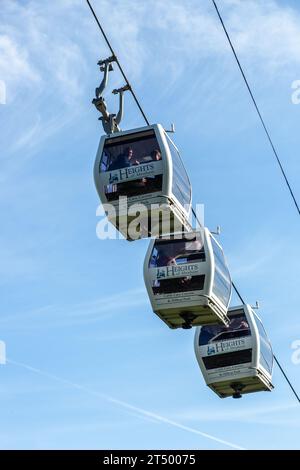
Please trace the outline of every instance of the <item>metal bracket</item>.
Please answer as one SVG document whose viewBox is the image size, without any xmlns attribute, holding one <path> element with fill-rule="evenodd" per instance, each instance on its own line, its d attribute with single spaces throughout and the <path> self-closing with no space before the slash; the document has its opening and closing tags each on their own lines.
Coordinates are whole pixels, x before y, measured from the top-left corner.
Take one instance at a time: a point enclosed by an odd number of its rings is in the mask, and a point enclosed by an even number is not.
<svg viewBox="0 0 300 470">
<path fill-rule="evenodd" d="M 211 233 L 219 236 L 221 233 L 221 227 L 219 226 L 217 226 L 216 231 L 211 231 Z"/>
<path fill-rule="evenodd" d="M 119 94 L 119 110 L 115 118 L 115 122 L 117 126 L 119 125 L 123 117 L 124 111 L 124 97 L 123 95 L 125 91 L 129 91 L 131 89 L 129 84 L 127 84 L 122 87 L 118 89 L 114 89 L 112 92 L 114 95 Z"/>
<path fill-rule="evenodd" d="M 99 87 L 97 87 L 95 91 L 95 95 L 97 99 L 101 97 L 108 84 L 108 78 L 109 72 L 114 70 L 113 69 L 112 62 L 116 61 L 116 60 L 115 56 L 111 56 L 108 58 L 103 60 L 99 60 L 97 64 L 98 65 L 100 66 L 100 71 L 105 73 L 104 74 L 104 75 Z"/>
<path fill-rule="evenodd" d="M 111 92 L 114 94 L 120 94 L 126 91 L 131 89 L 130 85 L 128 84 L 124 85 L 123 87 L 116 89 L 115 89 Z"/>
<path fill-rule="evenodd" d="M 114 55 L 113 55 L 106 59 L 97 61 L 100 68 L 100 71 L 104 73 L 104 75 L 99 87 L 96 88 L 95 93 L 95 97 L 92 101 L 96 108 L 102 115 L 99 119 L 102 123 L 105 132 L 108 134 L 121 131 L 119 125 L 123 117 L 124 107 L 124 102 L 123 93 L 126 91 L 131 89 L 129 83 L 118 89 L 113 90 L 112 94 L 119 94 L 119 110 L 117 114 L 109 113 L 103 94 L 106 88 L 107 88 L 109 72 L 113 70 L 112 62 L 118 61 Z"/>
<path fill-rule="evenodd" d="M 256 305 L 251 307 L 253 308 L 251 309 L 258 310 L 260 307 L 260 302 L 258 301 L 256 301 Z"/>
<path fill-rule="evenodd" d="M 175 124 L 173 123 L 171 123 L 171 129 L 169 130 L 165 129 L 165 132 L 168 133 L 175 133 Z"/>
<path fill-rule="evenodd" d="M 100 68 L 100 71 L 104 72 L 103 71 L 105 70 L 105 66 L 108 62 L 109 66 L 109 71 L 112 71 L 113 69 L 112 62 L 114 62 L 116 61 L 116 57 L 113 55 L 106 59 L 100 60 L 98 61 L 97 66 L 98 64 Z"/>
</svg>

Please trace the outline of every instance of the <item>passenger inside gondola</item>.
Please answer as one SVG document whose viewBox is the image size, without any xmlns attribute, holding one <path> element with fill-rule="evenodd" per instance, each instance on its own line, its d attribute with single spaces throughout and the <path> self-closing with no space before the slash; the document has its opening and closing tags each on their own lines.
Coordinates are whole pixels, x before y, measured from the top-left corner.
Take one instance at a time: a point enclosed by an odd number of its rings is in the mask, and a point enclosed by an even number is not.
<svg viewBox="0 0 300 470">
<path fill-rule="evenodd" d="M 179 266 L 185 264 L 196 262 L 200 262 L 205 260 L 205 255 L 203 245 L 203 241 L 197 236 L 194 240 L 188 241 L 186 239 L 180 240 L 169 240 L 158 243 L 154 247 L 149 267 L 161 268 L 162 267 Z M 154 295 L 181 292 L 186 292 L 196 290 L 202 290 L 204 283 L 204 276 L 186 276 L 169 278 L 165 278 L 163 270 L 160 274 L 158 273 L 159 278 L 154 281 L 152 287 Z"/>
<path fill-rule="evenodd" d="M 198 236 L 193 240 L 189 241 L 185 240 L 172 240 L 164 242 L 159 243 L 154 247 L 150 263 L 150 267 L 161 267 L 165 266 L 185 264 L 190 263 L 195 263 L 205 261 L 205 254 L 202 240 Z"/>
<path fill-rule="evenodd" d="M 119 154 L 110 164 L 108 168 L 108 171 L 110 171 L 124 168 L 139 164 L 139 163 L 134 157 L 133 153 L 133 149 L 129 147 L 127 147 L 124 152 L 124 153 Z"/>
<path fill-rule="evenodd" d="M 234 338 L 249 336 L 251 335 L 251 331 L 245 315 L 243 314 L 232 317 L 228 326 L 222 325 L 208 325 L 202 327 L 199 339 L 199 345 L 205 345 L 214 342 L 226 340 Z"/>
<path fill-rule="evenodd" d="M 151 157 L 153 161 L 160 161 L 162 158 L 161 153 L 160 151 L 156 149 L 151 152 Z"/>
<path fill-rule="evenodd" d="M 103 152 L 101 162 L 101 171 L 110 171 L 119 170 L 130 167 L 153 162 L 159 162 L 162 158 L 161 153 L 157 147 L 157 142 L 156 138 L 149 138 L 143 141 L 136 141 L 124 148 L 124 144 L 107 145 Z M 108 201 L 112 201 L 117 199 L 121 196 L 133 197 L 138 195 L 161 191 L 162 187 L 162 174 L 156 175 L 148 175 L 145 177 L 127 181 L 119 182 L 118 175 L 112 174 L 110 178 L 110 183 L 105 188 L 105 193 Z"/>
<path fill-rule="evenodd" d="M 111 142 L 106 144 L 103 150 L 101 161 L 101 171 L 103 172 L 116 170 L 135 165 L 138 165 L 162 160 L 162 156 L 158 146 L 157 140 L 155 136 L 146 136 L 143 138 L 139 137 L 138 139 L 130 139 L 126 142 Z"/>
</svg>

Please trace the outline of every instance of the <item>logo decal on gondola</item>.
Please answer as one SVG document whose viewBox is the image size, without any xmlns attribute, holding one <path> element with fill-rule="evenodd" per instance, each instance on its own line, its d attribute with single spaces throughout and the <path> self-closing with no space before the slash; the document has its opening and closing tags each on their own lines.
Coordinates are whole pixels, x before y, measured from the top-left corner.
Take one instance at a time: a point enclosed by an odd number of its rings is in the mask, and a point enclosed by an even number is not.
<svg viewBox="0 0 300 470">
<path fill-rule="evenodd" d="M 166 273 L 165 270 L 161 269 L 158 269 L 157 272 L 157 279 L 160 279 L 166 277 Z"/>
<path fill-rule="evenodd" d="M 115 172 L 114 174 L 110 173 L 109 178 L 109 184 L 113 184 L 118 182 L 119 180 L 118 176 Z"/>
<path fill-rule="evenodd" d="M 110 173 L 109 178 L 109 182 L 110 184 L 129 179 L 129 178 L 142 177 L 145 175 L 149 174 L 153 174 L 155 168 L 153 164 L 149 163 L 151 164 L 137 165 L 131 166 L 123 168 L 118 170 L 118 174 L 116 171 L 114 173 Z"/>
<path fill-rule="evenodd" d="M 242 348 L 246 346 L 246 343 L 244 339 L 234 339 L 236 340 L 224 341 L 213 344 L 208 344 L 207 347 L 207 355 L 210 355 L 220 353 L 224 353 Z"/>
<path fill-rule="evenodd" d="M 192 275 L 196 274 L 199 270 L 199 266 L 196 264 L 191 264 L 187 265 L 184 265 L 180 266 L 174 265 L 165 267 L 157 270 L 157 279 L 160 279 L 166 277 L 170 277 L 183 276 Z"/>
<path fill-rule="evenodd" d="M 210 345 L 208 345 L 207 351 L 207 355 L 211 355 L 216 353 L 216 350 L 214 346 Z"/>
</svg>

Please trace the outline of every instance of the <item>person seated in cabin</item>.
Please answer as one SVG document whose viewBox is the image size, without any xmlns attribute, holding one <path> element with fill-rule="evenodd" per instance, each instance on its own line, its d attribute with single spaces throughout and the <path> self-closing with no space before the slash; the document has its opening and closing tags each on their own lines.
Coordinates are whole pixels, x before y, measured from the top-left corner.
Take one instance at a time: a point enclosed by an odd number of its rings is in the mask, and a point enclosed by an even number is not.
<svg viewBox="0 0 300 470">
<path fill-rule="evenodd" d="M 157 192 L 157 191 L 161 190 L 162 179 L 161 175 L 147 175 L 147 177 L 143 178 L 143 183 L 148 192 Z M 156 149 L 151 152 L 150 156 L 145 156 L 141 158 L 140 163 L 149 163 L 149 158 L 151 162 L 156 162 L 161 160 L 162 158 L 160 151 Z"/>
<path fill-rule="evenodd" d="M 232 318 L 230 322 L 230 329 L 235 331 L 238 330 L 248 330 L 249 328 L 249 326 L 246 320 L 247 319 L 244 319 L 239 317 L 237 318 Z"/>
<path fill-rule="evenodd" d="M 151 157 L 153 161 L 158 161 L 162 160 L 161 152 L 157 149 L 156 149 L 151 152 Z"/>
<path fill-rule="evenodd" d="M 114 191 L 113 199 L 120 196 L 124 196 L 131 197 L 136 196 L 145 191 L 146 178 L 139 178 L 133 180 L 131 179 L 120 182 L 114 185 Z M 118 155 L 111 163 L 108 168 L 108 171 L 119 170 L 130 167 L 135 166 L 140 164 L 140 161 L 134 157 L 134 152 L 132 147 L 126 147 L 124 152 Z"/>
<path fill-rule="evenodd" d="M 159 249 L 157 254 L 156 261 L 156 267 L 160 267 L 176 265 L 177 264 L 176 261 L 175 257 L 170 254 L 166 253 L 162 247 L 160 250 Z"/>
<path fill-rule="evenodd" d="M 108 168 L 108 171 L 110 171 L 124 168 L 139 164 L 139 162 L 134 158 L 133 154 L 133 150 L 131 147 L 127 147 L 124 152 L 118 155 L 111 163 Z"/>
</svg>

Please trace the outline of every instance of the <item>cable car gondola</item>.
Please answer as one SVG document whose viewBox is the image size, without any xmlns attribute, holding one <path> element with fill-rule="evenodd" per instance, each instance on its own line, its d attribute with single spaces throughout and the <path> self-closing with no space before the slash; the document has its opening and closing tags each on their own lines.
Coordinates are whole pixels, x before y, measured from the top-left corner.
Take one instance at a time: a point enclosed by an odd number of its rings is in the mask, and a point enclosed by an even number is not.
<svg viewBox="0 0 300 470">
<path fill-rule="evenodd" d="M 122 131 L 103 136 L 100 141 L 94 168 L 94 175 L 95 183 L 100 199 L 103 204 L 111 203 L 116 211 L 111 216 L 108 212 L 109 221 L 129 240 L 152 236 L 159 236 L 179 230 L 191 230 L 188 220 L 191 206 L 191 185 L 177 148 L 159 123 L 127 131 Z M 130 233 L 130 224 L 137 216 L 137 210 L 141 221 L 140 229 L 136 230 L 135 225 Z M 126 196 L 127 200 L 121 199 Z"/>
<path fill-rule="evenodd" d="M 240 398 L 243 394 L 261 391 L 271 391 L 273 387 L 272 383 L 273 355 L 271 345 L 261 321 L 257 315 L 248 304 L 228 309 L 228 315 L 230 322 L 228 326 L 217 325 L 206 325 L 196 329 L 194 346 L 197 360 L 206 383 L 221 398 L 229 397 Z"/>
<path fill-rule="evenodd" d="M 148 293 L 154 312 L 171 328 L 188 328 L 199 325 L 220 323 L 224 325 L 228 323 L 227 311 L 231 296 L 231 279 L 222 248 L 207 228 L 183 234 L 171 235 L 159 239 L 151 240 L 144 263 L 144 278 Z"/>
</svg>

